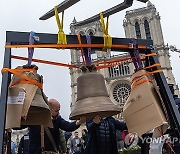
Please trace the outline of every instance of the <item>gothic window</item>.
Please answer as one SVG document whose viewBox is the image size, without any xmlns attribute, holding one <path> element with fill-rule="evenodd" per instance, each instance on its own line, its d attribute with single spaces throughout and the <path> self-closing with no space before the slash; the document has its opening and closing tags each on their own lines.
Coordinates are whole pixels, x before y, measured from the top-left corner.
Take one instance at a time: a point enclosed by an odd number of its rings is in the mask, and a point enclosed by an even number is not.
<svg viewBox="0 0 180 154">
<path fill-rule="evenodd" d="M 123 106 L 126 101 L 128 98 L 129 97 L 131 88 L 129 84 L 121 82 L 117 84 L 113 89 L 112 95 L 115 101 L 119 103 L 119 104 Z"/>
<path fill-rule="evenodd" d="M 138 39 L 142 38 L 141 37 L 141 35 L 140 26 L 138 22 L 135 23 L 135 28 L 137 40 Z"/>
<path fill-rule="evenodd" d="M 146 39 L 151 39 L 150 28 L 149 29 L 149 24 L 147 20 L 144 21 L 144 26 L 146 35 Z"/>
<path fill-rule="evenodd" d="M 93 36 L 94 35 L 92 31 L 90 31 L 89 34 L 91 36 Z"/>
<path fill-rule="evenodd" d="M 110 78 L 117 77 L 125 76 L 130 74 L 130 71 L 129 64 L 125 63 L 122 63 L 122 64 L 108 68 L 109 74 L 109 76 Z"/>
</svg>

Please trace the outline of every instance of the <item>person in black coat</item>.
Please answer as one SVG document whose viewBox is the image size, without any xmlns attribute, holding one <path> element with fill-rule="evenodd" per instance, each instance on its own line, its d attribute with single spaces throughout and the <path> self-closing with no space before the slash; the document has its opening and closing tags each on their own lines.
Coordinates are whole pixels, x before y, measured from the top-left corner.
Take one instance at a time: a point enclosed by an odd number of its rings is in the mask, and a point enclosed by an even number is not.
<svg viewBox="0 0 180 154">
<path fill-rule="evenodd" d="M 97 115 L 94 119 L 86 122 L 86 124 L 88 131 L 88 139 L 85 151 L 85 154 L 118 154 L 116 136 L 116 130 L 121 130 L 119 131 L 127 130 L 127 128 L 126 124 L 122 121 L 120 121 L 116 120 L 112 117 L 101 118 L 101 117 Z"/>
<path fill-rule="evenodd" d="M 29 144 L 29 133 L 25 135 L 21 138 L 18 148 L 18 153 L 16 154 L 28 154 Z"/>
<path fill-rule="evenodd" d="M 60 145 L 59 130 L 59 128 L 65 131 L 69 131 L 70 132 L 76 130 L 80 125 L 86 121 L 85 117 L 81 117 L 80 120 L 75 121 L 73 122 L 69 122 L 65 120 L 59 115 L 60 105 L 58 101 L 54 99 L 50 99 L 48 103 L 51 113 L 52 116 L 53 128 L 49 128 L 49 130 L 53 138 L 58 149 L 56 150 L 60 150 L 59 149 L 58 145 Z M 31 125 L 33 126 L 29 126 L 29 140 L 30 138 L 29 145 L 29 150 L 28 154 L 40 154 L 42 153 L 41 142 L 41 127 L 37 125 Z M 53 145 L 46 132 L 45 130 L 44 139 L 44 146 L 45 144 L 44 150 L 48 152 L 56 152 L 56 151 Z"/>
<path fill-rule="evenodd" d="M 82 138 L 81 136 L 82 142 L 81 140 L 82 144 L 82 153 L 84 153 L 84 149 L 85 150 L 88 139 L 88 133 L 87 129 L 82 129 L 81 134 L 82 132 Z"/>
</svg>

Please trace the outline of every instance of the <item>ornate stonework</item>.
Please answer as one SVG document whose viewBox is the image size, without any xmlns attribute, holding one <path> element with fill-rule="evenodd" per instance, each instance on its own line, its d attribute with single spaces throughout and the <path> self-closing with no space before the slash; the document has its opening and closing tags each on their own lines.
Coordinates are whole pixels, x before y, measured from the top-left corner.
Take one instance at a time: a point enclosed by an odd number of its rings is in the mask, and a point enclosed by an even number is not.
<svg viewBox="0 0 180 154">
<path fill-rule="evenodd" d="M 159 59 L 168 83 L 172 83 L 176 85 L 175 80 L 172 73 L 172 70 L 169 58 L 170 57 L 169 53 L 169 49 L 164 45 L 164 41 L 161 26 L 159 13 L 156 10 L 155 6 L 150 2 L 148 2 L 146 7 L 141 8 L 133 10 L 127 11 L 123 23 L 125 34 L 127 38 L 137 38 L 136 33 L 135 26 L 136 22 L 138 22 L 141 35 L 140 35 L 142 39 L 146 39 L 148 37 L 153 40 L 155 49 L 159 55 Z M 108 92 L 113 103 L 123 105 L 127 99 L 130 92 L 130 83 L 129 81 L 131 76 L 134 72 L 134 68 L 133 64 L 120 63 L 121 65 L 110 68 L 99 70 L 104 75 Z M 87 35 L 87 34 L 99 36 L 103 35 L 100 23 L 99 21 L 91 23 L 86 25 L 80 26 L 75 26 L 72 24 L 77 22 L 75 18 L 70 26 L 71 34 L 78 34 Z M 116 53 L 115 55 L 113 51 L 104 52 L 98 51 L 94 54 L 92 56 L 93 61 L 97 61 L 117 58 L 118 57 L 127 57 L 129 54 Z M 71 80 L 72 96 L 72 100 L 71 107 L 72 109 L 75 102 L 76 102 L 77 94 L 77 78 L 80 74 L 80 71 L 77 69 L 70 69 Z M 71 64 L 81 65 L 81 56 L 80 51 L 75 50 L 71 50 Z M 178 89 L 175 85 L 176 92 L 177 94 Z M 122 118 L 121 114 L 116 117 Z M 146 24 L 144 24 L 145 22 L 146 20 Z"/>
<path fill-rule="evenodd" d="M 125 31 L 125 34 L 127 38 L 137 38 L 137 36 L 141 36 L 142 39 L 147 39 L 147 27 L 145 27 L 145 20 L 147 20 L 147 22 L 149 25 L 149 34 L 152 40 L 153 40 L 153 44 L 155 48 L 155 50 L 159 56 L 159 60 L 164 73 L 168 83 L 176 85 L 174 86 L 177 95 L 178 94 L 179 96 L 179 90 L 176 84 L 175 79 L 172 73 L 172 69 L 170 61 L 169 47 L 165 46 L 163 36 L 160 20 L 160 16 L 156 9 L 154 5 L 149 1 L 146 7 L 141 8 L 133 10 L 127 11 L 123 22 L 123 26 Z M 136 30 L 135 26 L 135 22 L 139 24 L 140 32 Z M 137 35 L 137 32 L 141 34 Z"/>
</svg>

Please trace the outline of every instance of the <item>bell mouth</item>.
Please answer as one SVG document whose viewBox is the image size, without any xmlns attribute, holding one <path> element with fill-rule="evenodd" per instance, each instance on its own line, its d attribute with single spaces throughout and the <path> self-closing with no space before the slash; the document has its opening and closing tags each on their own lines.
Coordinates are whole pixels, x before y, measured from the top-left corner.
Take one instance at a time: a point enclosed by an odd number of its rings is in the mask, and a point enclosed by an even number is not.
<svg viewBox="0 0 180 154">
<path fill-rule="evenodd" d="M 77 101 L 74 108 L 71 113 L 69 117 L 70 120 L 77 120 L 81 118 L 79 117 L 85 116 L 87 120 L 93 119 L 96 115 L 98 115 L 103 118 L 106 117 L 112 116 L 120 113 L 123 110 L 120 107 L 120 105 L 115 104 L 111 101 L 109 97 L 100 96 L 98 97 L 91 97 L 83 99 Z"/>
</svg>

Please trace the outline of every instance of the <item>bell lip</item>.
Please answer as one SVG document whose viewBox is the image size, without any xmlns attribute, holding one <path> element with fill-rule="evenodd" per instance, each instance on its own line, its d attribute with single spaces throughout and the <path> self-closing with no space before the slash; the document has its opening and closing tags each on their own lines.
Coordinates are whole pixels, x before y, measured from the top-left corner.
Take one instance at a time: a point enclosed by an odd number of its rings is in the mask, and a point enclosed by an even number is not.
<svg viewBox="0 0 180 154">
<path fill-rule="evenodd" d="M 88 118 L 90 116 L 91 117 L 92 117 L 93 114 L 99 115 L 103 117 L 115 115 L 121 112 L 122 112 L 122 108 L 119 104 L 115 104 L 111 101 L 109 97 L 108 97 L 98 96 L 100 97 L 95 97 L 87 98 L 80 100 L 77 101 L 74 108 L 71 113 L 69 117 L 70 120 L 78 120 L 81 116 L 85 115 L 87 118 L 87 119 L 92 119 L 92 118 Z M 77 105 L 82 104 L 83 101 L 83 104 L 93 104 L 95 102 L 107 102 L 110 104 L 104 103 L 104 104 L 102 103 L 98 105 L 96 103 L 96 106 L 88 106 L 82 108 L 84 109 L 81 109 L 80 105 L 78 108 Z M 99 111 L 94 110 L 98 107 L 99 107 Z"/>
<path fill-rule="evenodd" d="M 71 116 L 73 115 L 70 114 L 69 119 L 72 120 L 78 120 L 81 118 L 79 117 L 85 116 L 86 118 L 86 120 L 91 120 L 97 115 L 99 115 L 101 118 L 108 117 L 119 114 L 121 111 L 119 111 L 115 110 L 117 111 L 113 110 L 109 111 L 111 110 L 107 111 L 98 111 L 89 113 L 85 113 Z"/>
</svg>

